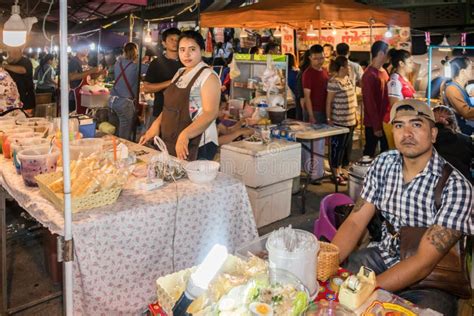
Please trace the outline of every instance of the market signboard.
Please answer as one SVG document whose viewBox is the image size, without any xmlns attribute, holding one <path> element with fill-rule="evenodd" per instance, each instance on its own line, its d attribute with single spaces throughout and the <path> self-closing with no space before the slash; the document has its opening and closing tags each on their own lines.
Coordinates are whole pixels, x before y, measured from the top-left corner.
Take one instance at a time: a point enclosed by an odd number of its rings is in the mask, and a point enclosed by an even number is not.
<svg viewBox="0 0 474 316">
<path fill-rule="evenodd" d="M 289 27 L 281 27 L 281 53 L 284 54 L 288 53 L 293 54 L 295 54 L 294 39 L 294 29 Z"/>
<path fill-rule="evenodd" d="M 315 30 L 317 35 L 308 37 L 305 30 L 297 30 L 297 46 L 299 50 L 304 50 L 315 44 L 320 44 L 322 45 L 327 43 L 331 44 L 335 47 L 339 43 L 343 42 L 349 44 L 351 51 L 370 51 L 371 42 L 370 39 L 370 28 L 356 28 L 352 29 L 340 29 L 336 30 L 336 34 L 333 34 L 333 30 L 321 30 L 321 41 L 319 41 L 319 31 Z M 384 27 L 382 28 L 372 28 L 373 41 L 382 40 L 386 41 L 390 46 L 399 49 L 411 50 L 410 27 L 394 27 L 391 29 L 393 36 L 390 38 L 385 38 L 385 33 L 388 29 Z"/>
</svg>

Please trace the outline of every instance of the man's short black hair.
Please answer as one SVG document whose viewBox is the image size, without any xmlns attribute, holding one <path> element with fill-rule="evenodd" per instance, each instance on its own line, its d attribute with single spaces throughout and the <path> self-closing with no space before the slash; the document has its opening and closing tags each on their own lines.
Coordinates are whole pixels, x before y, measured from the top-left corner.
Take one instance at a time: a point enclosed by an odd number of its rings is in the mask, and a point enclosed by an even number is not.
<svg viewBox="0 0 474 316">
<path fill-rule="evenodd" d="M 316 44 L 310 47 L 310 55 L 313 54 L 322 54 L 323 52 L 324 51 L 322 46 L 318 44 Z"/>
<path fill-rule="evenodd" d="M 175 28 L 168 28 L 170 29 L 166 29 L 162 34 L 162 41 L 166 41 L 166 38 L 171 35 L 176 35 L 180 36 L 181 32 L 179 29 Z"/>
<path fill-rule="evenodd" d="M 389 47 L 387 43 L 379 40 L 379 41 L 374 42 L 371 47 L 371 54 L 372 58 L 375 58 L 378 54 L 379 52 L 383 52 L 385 55 L 388 51 L 388 49 Z"/>
<path fill-rule="evenodd" d="M 349 54 L 350 48 L 348 44 L 346 43 L 338 43 L 336 47 L 336 51 L 337 55 L 341 56 L 345 56 Z"/>
<path fill-rule="evenodd" d="M 334 49 L 333 45 L 328 43 L 327 43 L 323 45 L 323 49 L 325 47 L 330 47 L 332 51 Z"/>
</svg>

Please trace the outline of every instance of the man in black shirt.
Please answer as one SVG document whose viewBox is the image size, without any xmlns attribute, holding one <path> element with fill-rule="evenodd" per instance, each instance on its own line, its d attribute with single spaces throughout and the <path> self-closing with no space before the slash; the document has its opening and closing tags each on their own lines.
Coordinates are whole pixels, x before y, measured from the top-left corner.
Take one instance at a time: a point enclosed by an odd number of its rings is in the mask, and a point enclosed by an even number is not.
<svg viewBox="0 0 474 316">
<path fill-rule="evenodd" d="M 178 53 L 178 42 L 180 31 L 175 28 L 166 29 L 162 34 L 162 44 L 165 51 L 162 55 L 159 56 L 151 62 L 147 71 L 144 84 L 143 85 L 143 91 L 146 93 L 154 93 L 155 99 L 154 97 L 153 116 L 154 118 L 158 117 L 162 110 L 164 99 L 163 92 L 170 84 L 173 77 L 179 68 L 184 67 L 179 60 Z"/>
<path fill-rule="evenodd" d="M 17 86 L 18 91 L 20 95 L 20 99 L 23 104 L 23 108 L 27 110 L 34 110 L 36 103 L 34 90 L 33 75 L 33 69 L 31 61 L 27 57 L 23 56 L 22 52 L 22 48 L 12 47 L 7 48 L 8 54 L 7 62 L 3 64 L 4 69 L 7 70 L 10 75 L 15 82 Z"/>
</svg>

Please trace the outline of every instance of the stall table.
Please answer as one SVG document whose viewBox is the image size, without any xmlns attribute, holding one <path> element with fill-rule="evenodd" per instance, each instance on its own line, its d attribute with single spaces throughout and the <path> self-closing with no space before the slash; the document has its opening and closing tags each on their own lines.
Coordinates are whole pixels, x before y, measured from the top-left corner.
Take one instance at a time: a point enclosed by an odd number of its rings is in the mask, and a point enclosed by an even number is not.
<svg viewBox="0 0 474 316">
<path fill-rule="evenodd" d="M 74 307 L 75 315 L 138 315 L 156 297 L 155 280 L 159 277 L 200 263 L 213 245 L 217 242 L 227 246 L 231 252 L 240 245 L 252 240 L 258 236 L 254 218 L 244 184 L 220 172 L 215 181 L 207 185 L 196 185 L 185 179 L 166 185 L 157 190 L 149 192 L 135 190 L 130 180 L 115 204 L 73 214 L 74 258 Z M 0 162 L 0 191 L 8 193 L 31 215 L 54 234 L 63 235 L 64 213 L 58 210 L 44 197 L 40 194 L 39 188 L 25 187 L 21 176 L 17 175 L 11 161 L 1 157 Z M 6 261 L 6 250 L 2 246 L 1 253 L 2 262 Z M 5 209 L 1 208 L 0 218 L 4 218 Z M 6 299 L 6 293 L 2 293 L 3 298 Z M 5 193 L 0 196 L 5 199 Z M 149 148 L 142 147 L 149 152 Z"/>
<path fill-rule="evenodd" d="M 310 161 L 309 174 L 307 171 L 306 183 L 301 191 L 302 199 L 302 213 L 305 213 L 306 207 L 306 194 L 309 183 L 310 185 L 312 171 L 315 165 L 314 156 L 319 156 L 324 158 L 325 156 L 319 153 L 315 152 L 313 145 L 315 141 L 337 135 L 349 133 L 349 129 L 345 127 L 334 126 L 330 126 L 325 124 L 320 124 L 318 125 L 314 125 L 296 133 L 296 140 L 302 143 L 302 149 L 310 153 Z M 328 141 L 328 158 L 330 164 L 331 162 L 331 141 Z M 338 192 L 338 185 L 336 181 L 335 186 L 335 192 Z M 309 146 L 305 143 L 309 142 Z M 335 176 L 333 173 L 332 175 L 334 178 Z"/>
</svg>

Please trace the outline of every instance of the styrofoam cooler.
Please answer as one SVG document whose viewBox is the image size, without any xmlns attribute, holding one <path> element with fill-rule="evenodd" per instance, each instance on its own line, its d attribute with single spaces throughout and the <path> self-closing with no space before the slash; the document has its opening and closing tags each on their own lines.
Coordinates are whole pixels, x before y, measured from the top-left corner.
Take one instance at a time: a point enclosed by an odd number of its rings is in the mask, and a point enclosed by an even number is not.
<svg viewBox="0 0 474 316">
<path fill-rule="evenodd" d="M 235 177 L 243 182 L 246 186 L 256 222 L 258 228 L 289 216 L 291 212 L 291 198 L 293 179 L 300 175 L 301 147 L 299 143 L 278 140 L 266 145 L 256 145 L 245 142 L 235 142 L 222 146 L 220 158 L 221 168 L 222 172 Z"/>
<path fill-rule="evenodd" d="M 222 146 L 220 155 L 221 171 L 242 180 L 246 186 L 253 188 L 258 188 L 273 184 L 299 176 L 300 172 L 301 150 L 301 144 L 282 140 L 278 140 L 265 145 L 256 145 L 243 141 L 230 143 Z"/>
<path fill-rule="evenodd" d="M 257 226 L 259 228 L 289 216 L 291 212 L 291 199 L 293 178 L 281 182 L 256 189 L 247 186 L 247 191 L 250 201 Z"/>
<path fill-rule="evenodd" d="M 311 155 L 309 151 L 302 147 L 301 152 L 302 150 L 301 169 L 304 170 L 307 174 L 311 174 L 311 178 L 314 179 L 322 178 L 324 175 L 324 157 L 314 155 L 312 165 L 311 162 Z M 312 141 L 313 143 L 313 151 L 321 155 L 324 155 L 325 147 L 325 139 L 324 138 Z M 310 140 L 306 142 L 301 142 L 310 150 L 311 146 Z"/>
</svg>

